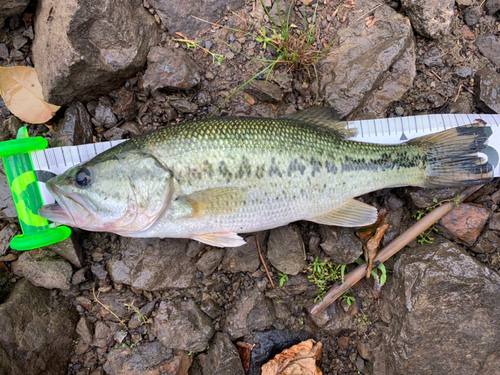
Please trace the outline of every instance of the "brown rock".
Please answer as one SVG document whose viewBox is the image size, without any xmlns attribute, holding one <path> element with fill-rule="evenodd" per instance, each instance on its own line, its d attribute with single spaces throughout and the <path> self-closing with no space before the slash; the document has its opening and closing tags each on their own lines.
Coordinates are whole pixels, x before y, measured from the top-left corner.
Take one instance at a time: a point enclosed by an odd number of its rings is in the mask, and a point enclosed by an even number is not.
<svg viewBox="0 0 500 375">
<path fill-rule="evenodd" d="M 337 345 L 338 345 L 340 350 L 344 351 L 348 349 L 349 343 L 349 337 L 344 336 L 340 336 L 337 340 Z"/>
<path fill-rule="evenodd" d="M 500 231 L 500 213 L 496 213 L 492 214 L 489 224 L 489 229 Z"/>
<path fill-rule="evenodd" d="M 460 206 L 455 208 L 447 214 L 440 220 L 440 224 L 450 231 L 456 242 L 472 246 L 476 241 L 488 219 L 490 214 L 488 210 L 482 206 L 469 204 L 461 204 Z"/>
<path fill-rule="evenodd" d="M 500 238 L 495 232 L 491 231 L 487 231 L 482 235 L 481 235 L 475 245 L 471 250 L 476 253 L 480 253 L 484 254 L 491 253 L 496 250 L 500 247 Z"/>
</svg>

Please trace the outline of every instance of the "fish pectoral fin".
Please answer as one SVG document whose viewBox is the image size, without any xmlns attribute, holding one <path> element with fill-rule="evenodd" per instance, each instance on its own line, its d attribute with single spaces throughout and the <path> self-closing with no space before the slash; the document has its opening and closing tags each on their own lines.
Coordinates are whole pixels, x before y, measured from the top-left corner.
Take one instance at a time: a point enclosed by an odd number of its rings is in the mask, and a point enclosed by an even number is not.
<svg viewBox="0 0 500 375">
<path fill-rule="evenodd" d="M 373 224 L 377 219 L 377 209 L 369 205 L 353 199 L 352 199 L 340 207 L 323 215 L 306 220 L 321 224 L 347 227 L 359 227 Z"/>
<path fill-rule="evenodd" d="M 239 207 L 244 204 L 244 203 L 247 198 L 247 193 L 245 189 L 235 188 L 213 188 L 199 191 L 181 198 L 192 207 L 192 212 L 191 216 L 196 217 L 203 216 L 209 214 L 230 214 L 236 212 Z"/>
<path fill-rule="evenodd" d="M 314 106 L 307 109 L 283 116 L 283 118 L 293 119 L 316 125 L 321 128 L 329 130 L 334 132 L 342 138 L 349 138 L 357 136 L 357 128 L 348 128 L 349 123 L 341 120 L 340 116 L 334 108 L 326 106 Z"/>
<path fill-rule="evenodd" d="M 238 247 L 246 244 L 245 240 L 234 232 L 221 232 L 217 233 L 210 233 L 202 234 L 191 237 L 193 239 L 198 241 L 212 246 L 221 247 Z"/>
</svg>

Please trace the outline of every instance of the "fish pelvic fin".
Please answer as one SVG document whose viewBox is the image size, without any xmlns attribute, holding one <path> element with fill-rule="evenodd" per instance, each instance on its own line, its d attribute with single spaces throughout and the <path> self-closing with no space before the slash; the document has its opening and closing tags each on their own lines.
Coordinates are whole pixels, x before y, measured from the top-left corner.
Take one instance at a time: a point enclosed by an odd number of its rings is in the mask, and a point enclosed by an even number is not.
<svg viewBox="0 0 500 375">
<path fill-rule="evenodd" d="M 220 232 L 218 233 L 209 233 L 196 235 L 190 238 L 198 241 L 212 246 L 221 247 L 238 247 L 246 244 L 245 240 L 234 232 Z"/>
<path fill-rule="evenodd" d="M 491 127 L 478 124 L 471 124 L 469 125 L 461 126 L 437 133 L 428 135 L 410 140 L 407 144 L 417 145 L 425 150 L 427 159 L 426 168 L 426 177 L 424 182 L 420 186 L 424 187 L 443 186 L 462 186 L 483 184 L 493 180 L 493 166 L 483 158 L 478 156 L 478 152 L 484 150 L 487 146 L 487 141 L 492 132 Z"/>
<path fill-rule="evenodd" d="M 349 128 L 349 123 L 345 121 L 342 121 L 340 115 L 336 112 L 334 108 L 325 106 L 314 106 L 307 109 L 283 116 L 282 118 L 292 119 L 305 122 L 311 124 L 313 124 L 323 129 L 335 132 L 339 136 L 342 138 L 346 138 L 355 137 L 357 134 L 357 128 Z"/>
<path fill-rule="evenodd" d="M 308 219 L 307 220 L 320 224 L 336 226 L 351 227 L 359 227 L 373 224 L 377 219 L 377 209 L 369 205 L 354 199 L 351 199 L 343 205 L 338 208 L 320 216 Z"/>
</svg>

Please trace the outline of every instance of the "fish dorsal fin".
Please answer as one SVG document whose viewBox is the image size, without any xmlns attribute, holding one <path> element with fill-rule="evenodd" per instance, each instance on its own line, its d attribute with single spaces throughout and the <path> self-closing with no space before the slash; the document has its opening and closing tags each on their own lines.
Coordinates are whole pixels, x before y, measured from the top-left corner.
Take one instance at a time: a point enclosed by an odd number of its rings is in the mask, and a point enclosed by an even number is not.
<svg viewBox="0 0 500 375">
<path fill-rule="evenodd" d="M 218 233 L 209 233 L 196 235 L 190 238 L 198 241 L 212 246 L 221 247 L 238 247 L 246 244 L 244 239 L 233 232 L 220 232 Z"/>
<path fill-rule="evenodd" d="M 332 107 L 320 106 L 314 106 L 307 109 L 283 116 L 283 118 L 298 120 L 311 124 L 313 124 L 321 128 L 333 131 L 343 138 L 348 138 L 356 136 L 358 130 L 354 128 L 348 128 L 348 122 L 342 121 L 338 113 Z"/>
<path fill-rule="evenodd" d="M 180 200 L 184 200 L 186 204 L 190 205 L 192 210 L 191 216 L 195 217 L 213 214 L 230 214 L 236 212 L 244 203 L 247 198 L 247 193 L 246 189 L 227 187 L 222 188 L 216 188 L 203 190 L 177 199 Z"/>
<path fill-rule="evenodd" d="M 320 224 L 329 225 L 348 227 L 359 227 L 373 224 L 377 219 L 377 209 L 369 205 L 353 199 L 352 199 L 340 207 L 323 215 L 307 220 Z"/>
</svg>

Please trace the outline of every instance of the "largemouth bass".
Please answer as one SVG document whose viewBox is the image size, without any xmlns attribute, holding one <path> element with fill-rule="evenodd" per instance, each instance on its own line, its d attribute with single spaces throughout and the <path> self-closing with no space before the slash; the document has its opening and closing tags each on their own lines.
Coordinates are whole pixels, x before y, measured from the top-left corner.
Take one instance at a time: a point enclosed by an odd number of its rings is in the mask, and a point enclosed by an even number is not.
<svg viewBox="0 0 500 375">
<path fill-rule="evenodd" d="M 50 180 L 46 185 L 58 203 L 40 208 L 40 215 L 50 220 L 86 230 L 111 232 L 130 237 L 166 237 L 189 238 L 215 246 L 236 247 L 246 243 L 237 233 L 247 233 L 279 227 L 298 220 L 306 220 L 321 224 L 344 226 L 364 226 L 377 221 L 377 209 L 352 198 L 378 189 L 408 185 L 426 187 L 480 184 L 490 181 L 493 176 L 492 166 L 476 154 L 485 148 L 491 128 L 473 124 L 418 138 L 401 145 L 382 145 L 354 142 L 346 139 L 353 135 L 344 122 L 336 121 L 333 109 L 326 107 L 314 107 L 282 118 L 244 118 L 232 117 L 204 120 L 171 126 L 127 141 Z"/>
</svg>

